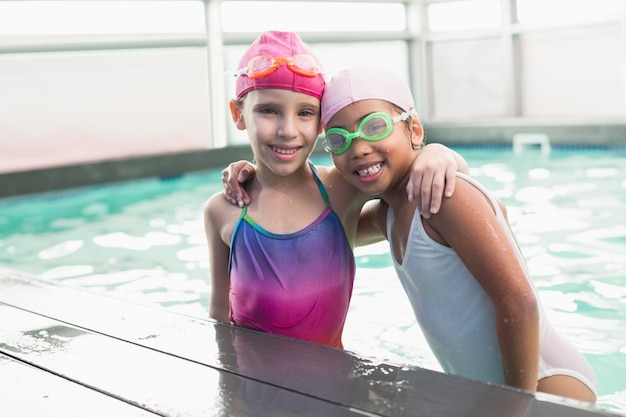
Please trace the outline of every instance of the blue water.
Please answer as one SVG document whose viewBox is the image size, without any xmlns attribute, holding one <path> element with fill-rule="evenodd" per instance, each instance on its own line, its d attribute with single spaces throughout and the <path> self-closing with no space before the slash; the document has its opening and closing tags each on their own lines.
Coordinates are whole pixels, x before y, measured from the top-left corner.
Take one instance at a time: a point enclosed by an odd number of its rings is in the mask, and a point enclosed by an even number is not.
<svg viewBox="0 0 626 417">
<path fill-rule="evenodd" d="M 472 174 L 507 205 L 508 214 L 550 319 L 585 355 L 595 369 L 599 382 L 599 406 L 626 414 L 626 175 L 626 149 L 555 149 L 547 156 L 531 148 L 518 155 L 509 148 L 456 148 L 468 161 Z M 206 316 L 210 291 L 207 254 L 201 215 L 202 206 L 208 195 L 221 191 L 220 170 L 189 174 L 179 178 L 143 180 L 0 200 L 0 264 L 42 277 L 189 314 Z M 358 268 L 353 299 L 344 334 L 345 347 L 362 355 L 434 369 L 440 369 L 426 344 L 393 271 L 386 243 L 356 249 Z M 329 164 L 326 155 L 314 157 L 316 163 Z"/>
</svg>

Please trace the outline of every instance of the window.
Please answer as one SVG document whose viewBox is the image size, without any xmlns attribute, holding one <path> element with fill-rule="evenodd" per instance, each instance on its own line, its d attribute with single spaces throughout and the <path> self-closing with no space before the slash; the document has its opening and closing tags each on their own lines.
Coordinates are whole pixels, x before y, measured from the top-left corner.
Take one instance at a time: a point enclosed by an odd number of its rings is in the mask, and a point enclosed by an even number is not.
<svg viewBox="0 0 626 417">
<path fill-rule="evenodd" d="M 479 29 L 498 28 L 501 24 L 501 9 L 499 0 L 463 0 L 428 4 L 427 10 L 429 29 L 434 32 L 440 32 Z"/>
<path fill-rule="evenodd" d="M 222 29 L 226 32 L 260 32 L 268 30 L 278 30 L 302 32 L 351 31 L 401 31 L 406 29 L 406 20 L 404 3 L 382 3 L 358 2 L 338 3 L 306 1 L 223 1 L 222 6 Z"/>
<path fill-rule="evenodd" d="M 517 15 L 519 23 L 528 24 L 548 24 L 581 23 L 606 20 L 622 19 L 624 12 L 624 0 L 517 0 Z"/>
<path fill-rule="evenodd" d="M 203 4 L 199 1 L 135 1 L 122 1 L 0 1 L 0 35 L 78 35 L 111 34 L 171 33 L 204 33 L 205 29 Z"/>
</svg>

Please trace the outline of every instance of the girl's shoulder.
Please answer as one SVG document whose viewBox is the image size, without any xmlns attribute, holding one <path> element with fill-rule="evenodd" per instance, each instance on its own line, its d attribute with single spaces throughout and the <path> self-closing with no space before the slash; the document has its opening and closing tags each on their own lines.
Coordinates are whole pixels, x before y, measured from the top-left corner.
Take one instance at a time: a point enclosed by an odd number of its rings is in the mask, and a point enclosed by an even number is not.
<svg viewBox="0 0 626 417">
<path fill-rule="evenodd" d="M 444 234 L 448 233 L 458 234 L 458 230 L 466 230 L 472 225 L 476 225 L 479 219 L 485 227 L 485 231 L 489 230 L 488 225 L 495 225 L 498 221 L 496 217 L 496 209 L 493 203 L 498 204 L 496 200 L 492 198 L 487 190 L 478 182 L 470 177 L 461 175 L 457 175 L 457 180 L 454 194 L 450 197 L 445 198 L 438 213 L 427 219 L 423 219 L 424 223 Z"/>
<path fill-rule="evenodd" d="M 329 194 L 346 195 L 352 199 L 362 197 L 364 202 L 365 200 L 364 195 L 355 187 L 349 184 L 341 175 L 335 166 L 315 166 L 318 173 L 319 177 Z"/>
<path fill-rule="evenodd" d="M 480 182 L 469 176 L 461 173 L 457 173 L 457 182 L 455 188 L 455 194 L 449 198 L 451 201 L 462 206 L 465 206 L 469 204 L 482 206 L 484 204 L 490 202 L 490 193 Z M 491 204 L 487 204 L 489 207 Z M 459 192 L 457 196 L 457 191 Z"/>
<path fill-rule="evenodd" d="M 363 205 L 370 198 L 351 185 L 344 179 L 336 168 L 333 166 L 331 167 L 318 167 L 318 173 L 319 177 L 326 191 L 331 207 L 339 216 L 346 227 L 346 222 L 353 222 L 356 229 L 356 220 Z"/>
<path fill-rule="evenodd" d="M 357 188 L 348 183 L 341 175 L 335 166 L 316 166 L 317 172 L 328 195 L 332 199 L 338 199 L 361 205 L 370 199 Z"/>
<path fill-rule="evenodd" d="M 323 181 L 331 172 L 331 169 L 335 167 L 320 165 L 316 165 L 312 164 L 315 170 Z"/>
<path fill-rule="evenodd" d="M 216 225 L 227 223 L 239 217 L 241 213 L 241 208 L 227 201 L 222 192 L 217 192 L 207 199 L 204 205 L 204 216 L 205 220 L 210 221 Z"/>
</svg>

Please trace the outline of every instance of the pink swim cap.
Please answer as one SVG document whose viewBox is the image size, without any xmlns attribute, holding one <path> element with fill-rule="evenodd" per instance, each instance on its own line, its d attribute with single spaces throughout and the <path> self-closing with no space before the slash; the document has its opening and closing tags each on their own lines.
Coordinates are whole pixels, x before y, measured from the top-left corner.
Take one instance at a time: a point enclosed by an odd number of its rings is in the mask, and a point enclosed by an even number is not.
<svg viewBox="0 0 626 417">
<path fill-rule="evenodd" d="M 288 58 L 300 54 L 307 54 L 313 57 L 319 72 L 316 76 L 301 75 L 289 69 L 285 62 L 280 62 L 278 68 L 270 74 L 257 78 L 251 78 L 244 74 L 237 76 L 236 85 L 236 98 L 239 99 L 249 91 L 260 89 L 283 89 L 303 93 L 321 99 L 325 85 L 321 65 L 310 49 L 295 32 L 268 31 L 261 34 L 251 45 L 244 54 L 239 63 L 238 71 L 246 68 L 251 58 L 262 55 L 267 55 L 274 58 Z"/>
<path fill-rule="evenodd" d="M 359 66 L 341 71 L 327 83 L 321 105 L 322 121 L 324 128 L 334 115 L 348 105 L 362 100 L 371 99 L 385 100 L 402 108 L 405 112 L 409 112 L 412 116 L 416 116 L 414 100 L 408 83 L 396 74 L 386 70 L 365 66 Z"/>
</svg>

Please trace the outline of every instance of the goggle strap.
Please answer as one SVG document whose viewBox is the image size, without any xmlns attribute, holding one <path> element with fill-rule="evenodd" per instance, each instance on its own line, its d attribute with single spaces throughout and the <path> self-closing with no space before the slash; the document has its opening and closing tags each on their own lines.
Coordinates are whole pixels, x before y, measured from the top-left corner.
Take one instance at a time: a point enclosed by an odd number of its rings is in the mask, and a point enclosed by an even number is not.
<svg viewBox="0 0 626 417">
<path fill-rule="evenodd" d="M 410 112 L 406 112 L 406 111 L 398 115 L 393 117 L 392 119 L 394 123 L 401 121 L 405 121 L 411 117 L 411 116 Z"/>
<path fill-rule="evenodd" d="M 324 76 L 322 69 L 313 56 L 310 56 L 312 60 L 315 64 L 313 68 L 303 68 L 294 63 L 293 57 L 297 56 L 276 58 L 268 55 L 259 55 L 251 58 L 246 66 L 235 71 L 233 75 L 236 77 L 247 75 L 250 70 L 249 65 L 252 60 L 259 57 L 267 58 L 275 68 L 278 68 L 278 63 L 284 62 L 291 71 L 303 76 L 314 77 L 319 74 L 319 75 Z M 304 56 L 309 54 L 300 54 Z"/>
</svg>

